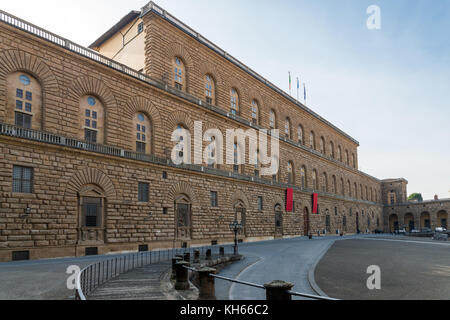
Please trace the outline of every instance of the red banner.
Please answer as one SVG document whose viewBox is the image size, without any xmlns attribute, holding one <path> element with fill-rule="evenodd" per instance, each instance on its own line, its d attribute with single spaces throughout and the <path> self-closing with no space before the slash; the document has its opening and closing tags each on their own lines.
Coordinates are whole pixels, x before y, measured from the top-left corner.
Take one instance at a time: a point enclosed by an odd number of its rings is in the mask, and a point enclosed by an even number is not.
<svg viewBox="0 0 450 320">
<path fill-rule="evenodd" d="M 314 214 L 318 214 L 318 195 L 319 194 L 315 193 L 313 195 L 313 208 L 312 213 Z"/>
<path fill-rule="evenodd" d="M 292 188 L 288 188 L 286 192 L 286 212 L 292 212 L 293 210 L 293 200 L 294 202 L 293 190 Z"/>
</svg>

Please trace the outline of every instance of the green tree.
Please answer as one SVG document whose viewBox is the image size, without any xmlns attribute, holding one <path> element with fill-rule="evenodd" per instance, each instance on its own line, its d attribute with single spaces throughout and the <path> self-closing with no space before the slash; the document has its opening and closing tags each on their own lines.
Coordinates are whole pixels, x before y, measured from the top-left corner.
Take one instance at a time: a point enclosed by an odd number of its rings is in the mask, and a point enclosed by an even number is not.
<svg viewBox="0 0 450 320">
<path fill-rule="evenodd" d="M 418 193 L 414 193 L 410 195 L 408 199 L 409 201 L 413 201 L 417 200 L 419 202 L 423 202 L 423 199 L 422 194 Z"/>
</svg>

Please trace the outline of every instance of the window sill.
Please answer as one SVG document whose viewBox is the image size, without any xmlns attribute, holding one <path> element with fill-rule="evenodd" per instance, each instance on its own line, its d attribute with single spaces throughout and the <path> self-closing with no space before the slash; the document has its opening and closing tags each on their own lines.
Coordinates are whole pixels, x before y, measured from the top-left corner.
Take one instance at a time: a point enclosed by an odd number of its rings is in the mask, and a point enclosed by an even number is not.
<svg viewBox="0 0 450 320">
<path fill-rule="evenodd" d="M 21 198 L 32 199 L 36 199 L 36 197 L 37 197 L 35 193 L 17 193 L 13 192 L 12 194 L 11 192 L 11 196 L 14 198 Z"/>
</svg>

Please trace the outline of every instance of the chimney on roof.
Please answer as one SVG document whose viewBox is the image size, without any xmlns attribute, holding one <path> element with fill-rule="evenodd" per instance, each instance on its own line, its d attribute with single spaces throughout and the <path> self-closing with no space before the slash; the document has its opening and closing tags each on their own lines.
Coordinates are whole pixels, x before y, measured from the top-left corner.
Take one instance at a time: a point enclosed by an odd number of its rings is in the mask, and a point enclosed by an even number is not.
<svg viewBox="0 0 450 320">
<path fill-rule="evenodd" d="M 434 196 L 434 200 L 437 201 L 439 200 L 439 198 L 437 194 Z"/>
</svg>

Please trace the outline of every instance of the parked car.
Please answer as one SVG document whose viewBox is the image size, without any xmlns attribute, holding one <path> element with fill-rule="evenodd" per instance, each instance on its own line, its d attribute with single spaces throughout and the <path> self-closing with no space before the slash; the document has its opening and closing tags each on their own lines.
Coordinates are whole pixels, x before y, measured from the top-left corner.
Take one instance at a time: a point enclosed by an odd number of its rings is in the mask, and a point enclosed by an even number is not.
<svg viewBox="0 0 450 320">
<path fill-rule="evenodd" d="M 378 229 L 377 229 L 373 232 L 376 234 L 384 234 L 384 232 L 382 230 Z"/>
<path fill-rule="evenodd" d="M 433 232 L 431 228 L 422 228 L 421 232 L 424 233 L 432 233 Z"/>
<path fill-rule="evenodd" d="M 435 232 L 442 233 L 448 232 L 447 231 L 447 229 L 443 227 L 439 227 L 435 229 Z"/>
<path fill-rule="evenodd" d="M 410 233 L 420 233 L 420 230 L 418 230 L 414 229 L 413 231 L 412 229 Z"/>
<path fill-rule="evenodd" d="M 396 233 L 399 234 L 406 234 L 406 229 L 399 229 L 399 231 L 398 229 Z"/>
</svg>

